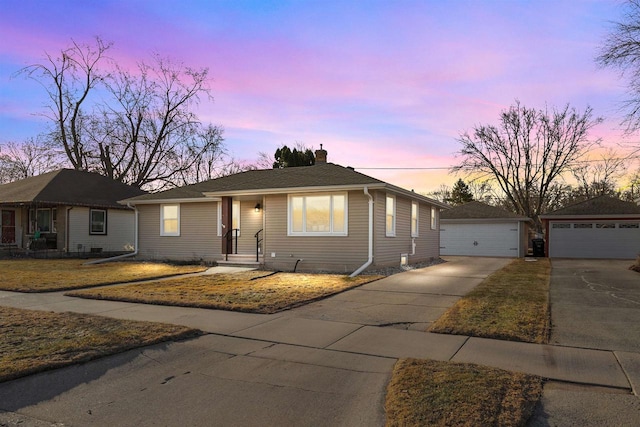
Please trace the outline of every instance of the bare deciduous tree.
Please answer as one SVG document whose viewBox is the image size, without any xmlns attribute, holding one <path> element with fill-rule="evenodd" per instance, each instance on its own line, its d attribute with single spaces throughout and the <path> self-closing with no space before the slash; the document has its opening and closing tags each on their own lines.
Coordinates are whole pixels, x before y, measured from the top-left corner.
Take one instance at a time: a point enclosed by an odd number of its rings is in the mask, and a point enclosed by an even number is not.
<svg viewBox="0 0 640 427">
<path fill-rule="evenodd" d="M 53 139 L 61 144 L 72 166 L 77 169 L 95 171 L 112 178 L 135 186 L 155 189 L 178 185 L 214 174 L 204 169 L 215 165 L 214 159 L 223 154 L 222 127 L 201 124 L 194 111 L 202 98 L 211 99 L 208 83 L 208 68 L 196 70 L 156 55 L 150 63 L 140 62 L 135 70 L 123 69 L 106 57 L 111 45 L 97 38 L 94 45 L 72 44 L 71 48 L 61 51 L 59 58 L 47 55 L 45 63 L 27 66 L 20 72 L 41 83 L 49 97 L 47 117 L 55 124 Z"/>
<path fill-rule="evenodd" d="M 477 125 L 472 132 L 462 134 L 458 140 L 462 146 L 460 151 L 461 161 L 454 171 L 464 171 L 490 180 L 497 185 L 514 212 L 532 218 L 539 225 L 539 217 L 547 203 L 550 188 L 560 175 L 570 171 L 571 164 L 581 157 L 594 143 L 588 139 L 588 132 L 592 127 L 601 122 L 601 118 L 593 118 L 593 110 L 589 107 L 581 114 L 567 105 L 564 109 L 551 111 L 526 108 L 517 101 L 514 105 L 501 113 L 499 125 Z"/>
<path fill-rule="evenodd" d="M 58 57 L 47 54 L 44 62 L 26 67 L 19 71 L 41 84 L 47 93 L 49 100 L 47 104 L 48 112 L 43 114 L 56 126 L 53 134 L 57 140 L 63 147 L 70 162 L 75 169 L 84 170 L 88 168 L 87 153 L 82 128 L 85 116 L 84 107 L 89 101 L 89 95 L 100 83 L 106 77 L 99 67 L 111 45 L 96 37 L 95 45 L 82 44 L 72 41 L 72 46 L 61 51 Z"/>
<path fill-rule="evenodd" d="M 48 172 L 63 167 L 65 156 L 59 149 L 49 142 L 31 138 L 23 143 L 9 142 L 0 147 L 0 183 L 5 183 L 26 178 Z"/>
<path fill-rule="evenodd" d="M 269 169 L 273 168 L 273 164 L 275 163 L 275 159 L 273 155 L 272 155 L 262 151 L 258 153 L 258 159 L 256 162 L 256 167 L 259 169 Z"/>
<path fill-rule="evenodd" d="M 484 181 L 473 179 L 468 182 L 468 185 L 474 200 L 480 201 L 485 203 L 490 204 L 494 196 L 492 187 L 489 181 Z"/>
<path fill-rule="evenodd" d="M 622 156 L 614 150 L 610 149 L 601 154 L 599 159 L 593 159 L 589 161 L 580 162 L 571 169 L 574 177 L 578 183 L 578 190 L 585 200 L 594 197 L 604 195 L 613 195 L 616 191 L 617 181 L 625 174 L 629 156 Z"/>
<path fill-rule="evenodd" d="M 437 189 L 430 192 L 425 195 L 440 202 L 447 203 L 447 201 L 451 196 L 451 187 L 445 184 L 441 184 Z"/>
<path fill-rule="evenodd" d="M 605 39 L 599 55 L 595 60 L 602 66 L 620 69 L 621 77 L 627 78 L 628 98 L 621 104 L 625 114 L 623 123 L 626 127 L 626 133 L 632 133 L 640 129 L 640 0 L 627 0 L 624 5 L 625 9 L 623 20 L 615 23 L 612 30 Z"/>
</svg>

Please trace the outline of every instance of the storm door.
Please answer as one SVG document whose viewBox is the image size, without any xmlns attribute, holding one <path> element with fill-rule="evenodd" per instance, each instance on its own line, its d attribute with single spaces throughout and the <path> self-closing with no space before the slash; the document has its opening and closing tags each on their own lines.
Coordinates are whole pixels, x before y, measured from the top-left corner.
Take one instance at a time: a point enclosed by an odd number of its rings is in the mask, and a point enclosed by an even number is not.
<svg viewBox="0 0 640 427">
<path fill-rule="evenodd" d="M 1 227 L 0 235 L 2 244 L 15 244 L 16 240 L 15 212 L 14 210 L 2 210 Z"/>
</svg>

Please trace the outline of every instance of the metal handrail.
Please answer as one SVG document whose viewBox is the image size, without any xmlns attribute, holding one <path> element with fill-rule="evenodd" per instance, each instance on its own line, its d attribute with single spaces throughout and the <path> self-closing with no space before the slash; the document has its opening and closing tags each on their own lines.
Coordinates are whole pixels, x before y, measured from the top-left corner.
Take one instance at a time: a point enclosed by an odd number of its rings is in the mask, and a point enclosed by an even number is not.
<svg viewBox="0 0 640 427">
<path fill-rule="evenodd" d="M 232 241 L 235 239 L 235 251 L 232 250 L 233 255 L 238 253 L 238 234 L 240 230 L 240 229 L 236 228 L 228 230 L 224 235 L 223 238 L 227 240 L 227 242 Z"/>
<path fill-rule="evenodd" d="M 260 233 L 264 230 L 262 229 L 260 229 L 254 236 L 254 237 L 256 240 L 256 262 L 259 262 L 259 246 L 263 239 L 259 238 Z"/>
</svg>

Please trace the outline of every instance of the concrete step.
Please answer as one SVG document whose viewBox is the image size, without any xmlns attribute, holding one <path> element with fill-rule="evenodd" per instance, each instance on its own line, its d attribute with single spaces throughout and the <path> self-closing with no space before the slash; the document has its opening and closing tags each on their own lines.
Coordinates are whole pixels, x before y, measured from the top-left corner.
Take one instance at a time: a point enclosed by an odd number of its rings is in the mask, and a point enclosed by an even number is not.
<svg viewBox="0 0 640 427">
<path fill-rule="evenodd" d="M 245 254 L 229 254 L 225 260 L 218 261 L 218 265 L 230 266 L 245 267 L 252 267 L 257 268 L 261 266 L 264 262 L 264 257 L 260 256 L 257 262 L 255 254 L 251 255 Z"/>
</svg>

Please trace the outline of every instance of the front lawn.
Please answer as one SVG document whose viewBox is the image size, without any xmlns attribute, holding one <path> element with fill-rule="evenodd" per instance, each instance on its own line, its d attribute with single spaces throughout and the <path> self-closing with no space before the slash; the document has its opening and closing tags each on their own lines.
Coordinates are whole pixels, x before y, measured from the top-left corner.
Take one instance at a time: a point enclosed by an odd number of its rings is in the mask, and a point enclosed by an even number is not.
<svg viewBox="0 0 640 427">
<path fill-rule="evenodd" d="M 82 314 L 45 312 L 5 307 L 0 307 L 0 381 L 5 381 L 43 371 L 86 361 L 136 348 L 170 340 L 176 340 L 199 335 L 199 331 L 184 327 L 158 323 L 122 320 Z"/>
<path fill-rule="evenodd" d="M 519 258 L 488 277 L 479 285 L 454 305 L 429 328 L 430 332 L 444 333 L 536 343 L 548 343 L 550 322 L 549 303 L 549 286 L 551 266 L 548 259 L 537 258 L 534 262 Z"/>
<path fill-rule="evenodd" d="M 396 364 L 387 391 L 385 407 L 388 426 L 522 426 L 532 414 L 536 404 L 542 394 L 542 379 L 535 376 L 476 365 L 412 359 L 401 359 Z"/>
<path fill-rule="evenodd" d="M 0 260 L 0 290 L 24 292 L 43 292 L 67 290 L 100 285 L 136 281 L 204 271 L 206 267 L 194 265 L 179 266 L 160 263 L 134 262 L 113 262 L 90 265 L 83 265 L 88 261 L 75 259 L 40 259 L 30 260 Z"/>
<path fill-rule="evenodd" d="M 168 305 L 207 308 L 269 314 L 298 306 L 378 279 L 383 276 L 364 275 L 351 278 L 342 275 L 287 273 L 271 273 L 263 271 L 251 271 L 240 273 L 205 275 L 193 277 L 167 280 L 157 282 L 125 285 L 71 292 L 66 295 L 87 298 Z"/>
</svg>

